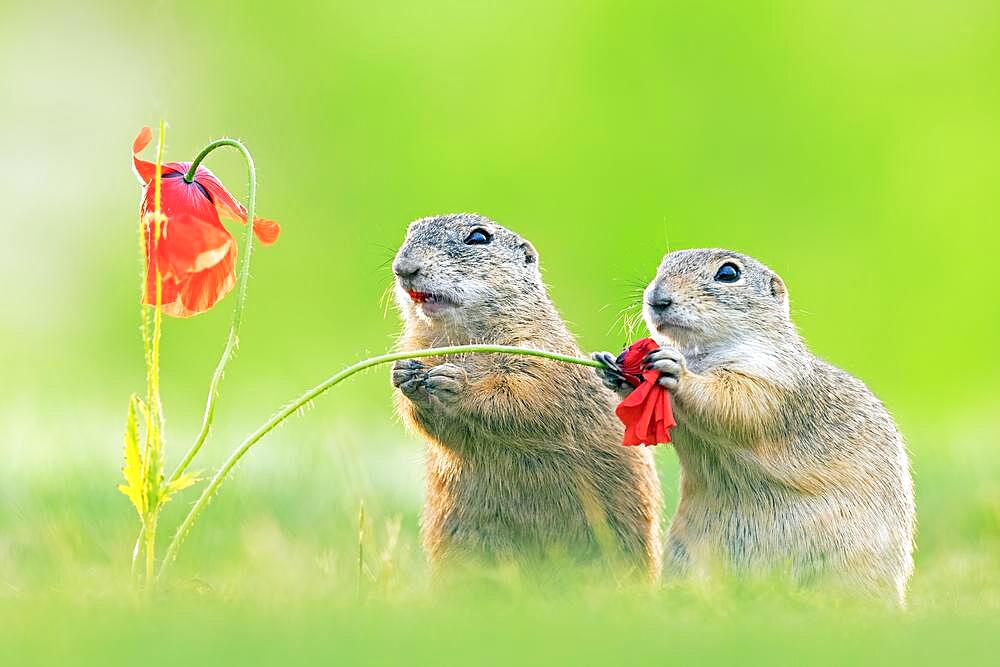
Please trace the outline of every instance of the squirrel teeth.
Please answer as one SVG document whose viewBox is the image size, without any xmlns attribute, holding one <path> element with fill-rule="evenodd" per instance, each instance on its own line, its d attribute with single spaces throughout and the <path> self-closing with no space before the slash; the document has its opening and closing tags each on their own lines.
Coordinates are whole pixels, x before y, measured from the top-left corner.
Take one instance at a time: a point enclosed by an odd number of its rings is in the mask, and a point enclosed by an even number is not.
<svg viewBox="0 0 1000 667">
<path fill-rule="evenodd" d="M 408 293 L 412 300 L 417 303 L 437 303 L 440 299 L 435 295 L 430 293 L 420 292 L 413 290 L 409 290 Z"/>
</svg>

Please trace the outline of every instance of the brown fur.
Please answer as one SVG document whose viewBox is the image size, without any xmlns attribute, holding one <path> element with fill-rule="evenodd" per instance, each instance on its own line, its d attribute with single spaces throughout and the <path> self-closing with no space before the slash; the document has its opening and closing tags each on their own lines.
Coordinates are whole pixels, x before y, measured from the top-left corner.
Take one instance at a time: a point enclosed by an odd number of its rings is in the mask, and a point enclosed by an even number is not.
<svg viewBox="0 0 1000 667">
<path fill-rule="evenodd" d="M 911 574 L 915 516 L 912 485 L 905 446 L 890 415 L 861 381 L 811 355 L 790 321 L 786 286 L 772 270 L 751 258 L 727 250 L 681 250 L 667 255 L 645 294 L 645 315 L 653 335 L 665 347 L 674 347 L 680 370 L 660 380 L 671 387 L 678 427 L 671 433 L 682 469 L 680 501 L 669 531 L 666 560 L 673 571 L 692 573 L 720 566 L 739 573 L 785 571 L 801 582 L 827 580 L 904 603 L 907 581 Z M 716 270 L 728 261 L 741 268 L 741 280 L 731 285 L 715 280 Z M 667 297 L 674 303 L 661 308 Z"/>
<path fill-rule="evenodd" d="M 426 439 L 426 500 L 422 522 L 423 543 L 435 569 L 454 562 L 540 562 L 555 556 L 580 561 L 615 555 L 655 578 L 660 570 L 660 489 L 650 451 L 621 446 L 622 428 L 613 412 L 616 399 L 586 367 L 515 355 L 473 354 L 425 359 L 419 366 L 397 365 L 393 383 L 408 390 L 397 392 L 397 407 L 406 424 Z M 525 346 L 580 356 L 578 347 L 550 301 L 540 277 L 535 250 L 515 234 L 480 215 L 459 214 L 414 221 L 396 259 L 397 300 L 406 326 L 398 344 L 403 351 L 443 345 L 483 343 Z M 445 312 L 430 315 L 410 298 L 407 289 L 436 293 L 454 305 Z M 493 236 L 490 245 L 467 246 L 463 241 L 472 229 L 485 229 Z M 448 377 L 438 386 L 430 379 L 437 371 Z"/>
</svg>

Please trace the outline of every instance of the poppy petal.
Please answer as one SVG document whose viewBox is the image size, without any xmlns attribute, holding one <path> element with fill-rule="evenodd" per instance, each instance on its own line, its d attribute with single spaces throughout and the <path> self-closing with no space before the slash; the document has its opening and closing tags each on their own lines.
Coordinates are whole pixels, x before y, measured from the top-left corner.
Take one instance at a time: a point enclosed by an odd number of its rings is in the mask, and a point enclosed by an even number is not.
<svg viewBox="0 0 1000 667">
<path fill-rule="evenodd" d="M 139 132 L 134 140 L 132 149 L 134 170 L 141 183 L 146 186 L 152 181 L 156 169 L 155 164 L 138 158 L 137 159 L 136 155 L 146 148 L 150 142 L 152 137 L 152 131 L 150 127 L 144 126 Z"/>
<path fill-rule="evenodd" d="M 633 446 L 642 444 L 651 445 L 670 442 L 669 430 L 676 425 L 671 408 L 669 394 L 658 382 L 661 374 L 654 370 L 643 370 L 642 365 L 646 355 L 659 347 L 653 339 L 646 338 L 632 344 L 617 360 L 619 365 L 629 381 L 635 388 L 617 407 L 615 412 L 626 427 L 622 445 Z"/>
<path fill-rule="evenodd" d="M 139 159 L 137 155 L 148 146 L 152 138 L 152 130 L 147 126 L 142 128 L 134 140 L 132 149 L 134 170 L 142 185 L 147 186 L 151 184 L 156 170 L 155 163 Z M 185 173 L 187 168 L 183 163 L 169 162 L 161 165 L 161 173 L 164 177 L 173 172 Z"/>
<path fill-rule="evenodd" d="M 178 300 L 179 296 L 179 285 L 176 279 L 163 276 L 161 268 L 161 297 L 160 301 L 161 305 L 164 309 L 170 304 Z M 145 305 L 155 306 L 156 302 L 156 264 L 150 265 L 147 272 L 144 299 Z"/>
<path fill-rule="evenodd" d="M 228 250 L 219 262 L 208 268 L 193 274 L 185 281 L 180 290 L 180 302 L 189 313 L 177 316 L 185 317 L 207 311 L 232 290 L 236 282 L 235 270 L 236 262 L 236 251 L 234 242 L 229 244 Z"/>
<path fill-rule="evenodd" d="M 177 318 L 186 318 L 198 314 L 187 309 L 178 297 L 175 301 L 161 305 L 162 312 L 166 315 Z"/>
<path fill-rule="evenodd" d="M 181 216 L 190 217 L 212 225 L 225 232 L 225 228 L 220 219 L 216 208 L 209 197 L 196 182 L 186 183 L 181 176 L 182 170 L 172 168 L 183 166 L 179 163 L 168 163 L 164 168 L 164 176 L 161 182 L 161 211 L 172 220 Z M 143 211 L 147 212 L 153 210 L 155 194 L 152 187 L 147 186 L 143 201 Z"/>
<path fill-rule="evenodd" d="M 210 223 L 188 215 L 176 215 L 168 219 L 164 234 L 157 246 L 157 253 L 161 268 L 165 275 L 182 278 L 186 275 L 206 270 L 222 261 L 233 245 L 235 239 L 223 228 L 219 228 Z"/>
<path fill-rule="evenodd" d="M 140 153 L 151 142 L 152 136 L 152 129 L 148 126 L 144 126 L 135 137 L 132 150 L 134 154 Z"/>
<path fill-rule="evenodd" d="M 163 233 L 152 253 L 153 260 L 148 264 L 145 303 L 151 305 L 155 303 L 157 268 L 161 276 L 161 305 L 164 313 L 174 317 L 189 317 L 209 309 L 235 286 L 236 242 L 225 228 L 186 214 L 177 214 L 168 219 L 163 229 Z"/>
<path fill-rule="evenodd" d="M 260 218 L 254 219 L 253 229 L 255 234 L 262 245 L 269 245 L 274 243 L 278 238 L 280 231 L 280 225 L 276 222 L 272 220 Z"/>
<path fill-rule="evenodd" d="M 225 187 L 219 179 L 208 168 L 198 167 L 194 180 L 206 189 L 221 214 L 232 219 L 245 222 L 247 213 L 245 209 Z"/>
<path fill-rule="evenodd" d="M 221 215 L 237 221 L 246 222 L 247 218 L 247 210 L 225 187 L 221 182 L 211 171 L 206 168 L 199 167 L 196 173 L 195 181 L 204 187 L 210 194 Z M 277 239 L 280 232 L 280 225 L 272 220 L 261 218 L 254 218 L 254 233 L 263 245 L 273 244 Z"/>
</svg>

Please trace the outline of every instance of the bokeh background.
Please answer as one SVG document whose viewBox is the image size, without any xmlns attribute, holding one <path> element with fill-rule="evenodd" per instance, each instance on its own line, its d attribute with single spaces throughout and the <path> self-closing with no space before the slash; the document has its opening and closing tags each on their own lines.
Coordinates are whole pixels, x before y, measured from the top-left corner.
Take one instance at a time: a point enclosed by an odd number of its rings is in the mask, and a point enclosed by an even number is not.
<svg viewBox="0 0 1000 667">
<path fill-rule="evenodd" d="M 1000 166 L 1000 5 L 993 1 L 696 3 L 654 2 L 206 2 L 1 3 L 0 14 L 0 631 L 4 643 L 27 656 L 56 656 L 141 652 L 152 637 L 180 637 L 194 656 L 295 655 L 300 631 L 329 633 L 355 662 L 394 658 L 503 660 L 519 635 L 536 658 L 751 655 L 745 645 L 768 645 L 737 604 L 658 598 L 655 641 L 620 616 L 621 600 L 512 613 L 508 605 L 443 604 L 425 591 L 427 575 L 416 537 L 421 494 L 421 443 L 395 420 L 385 370 L 343 384 L 259 446 L 205 514 L 182 551 L 172 603 L 154 613 L 133 608 L 125 574 L 136 517 L 116 489 L 126 398 L 144 385 L 138 321 L 137 183 L 130 169 L 130 141 L 141 126 L 168 120 L 167 160 L 190 160 L 204 143 L 223 134 L 243 138 L 259 163 L 259 212 L 282 223 L 281 240 L 256 254 L 240 354 L 227 372 L 215 430 L 196 467 L 209 471 L 273 409 L 348 363 L 388 349 L 400 326 L 385 289 L 392 283 L 389 262 L 411 219 L 438 213 L 476 210 L 523 234 L 537 246 L 552 296 L 586 349 L 619 349 L 629 337 L 615 319 L 669 248 L 724 246 L 757 256 L 783 275 L 790 288 L 794 318 L 815 352 L 865 379 L 896 416 L 912 450 L 921 527 L 911 617 L 839 627 L 842 637 L 876 633 L 882 644 L 830 640 L 828 616 L 771 607 L 790 655 L 875 657 L 887 646 L 917 660 L 935 655 L 914 637 L 976 645 L 1000 611 L 1000 424 L 997 173 Z M 166 323 L 163 354 L 168 456 L 173 464 L 193 439 L 230 316 L 231 298 L 205 316 Z M 219 151 L 208 163 L 238 195 L 245 192 L 245 171 L 238 154 Z M 361 608 L 357 607 L 358 509 L 363 501 L 368 518 Z M 671 514 L 677 475 L 674 453 L 662 446 L 657 453 Z M 60 619 L 69 639 L 56 643 L 40 627 Z M 195 497 L 190 491 L 166 514 L 169 526 Z"/>
</svg>

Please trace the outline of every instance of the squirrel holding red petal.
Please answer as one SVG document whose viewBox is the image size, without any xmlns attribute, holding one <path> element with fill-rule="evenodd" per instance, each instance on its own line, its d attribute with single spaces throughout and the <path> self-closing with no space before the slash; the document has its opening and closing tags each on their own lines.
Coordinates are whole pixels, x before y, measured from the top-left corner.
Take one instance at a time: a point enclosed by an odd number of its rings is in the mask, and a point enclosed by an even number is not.
<svg viewBox="0 0 1000 667">
<path fill-rule="evenodd" d="M 668 390 L 677 424 L 669 434 L 681 465 L 680 500 L 669 530 L 664 566 L 673 575 L 696 575 L 720 569 L 737 574 L 783 574 L 802 584 L 829 582 L 902 605 L 913 566 L 912 558 L 915 512 L 909 462 L 903 441 L 888 411 L 862 382 L 812 355 L 790 320 L 787 286 L 775 272 L 751 257 L 718 248 L 669 252 L 644 293 L 644 317 L 659 347 L 645 355 L 642 370 L 659 372 L 658 384 Z M 635 390 L 635 380 L 621 371 L 613 354 L 599 352 L 593 356 L 606 367 L 597 371 L 605 384 L 626 398 Z"/>
</svg>

